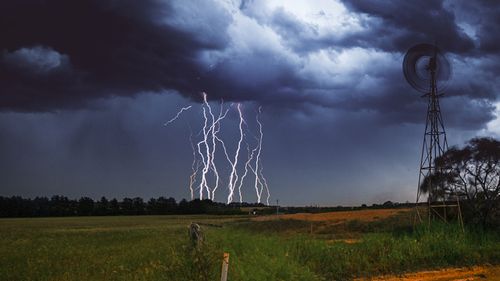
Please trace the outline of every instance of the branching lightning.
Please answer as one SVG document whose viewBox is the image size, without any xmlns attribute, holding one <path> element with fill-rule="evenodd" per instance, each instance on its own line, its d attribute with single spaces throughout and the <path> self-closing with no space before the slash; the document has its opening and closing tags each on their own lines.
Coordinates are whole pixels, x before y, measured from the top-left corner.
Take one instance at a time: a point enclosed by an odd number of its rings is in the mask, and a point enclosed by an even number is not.
<svg viewBox="0 0 500 281">
<path fill-rule="evenodd" d="M 166 126 L 173 122 L 179 118 L 180 114 L 183 114 L 181 113 L 188 110 L 192 107 L 191 105 L 186 107 L 181 108 L 181 110 L 170 120 L 163 125 Z"/>
<path fill-rule="evenodd" d="M 247 145 L 247 153 L 248 157 L 244 167 L 244 173 L 241 178 L 240 182 L 238 186 L 239 197 L 240 203 L 243 202 L 242 191 L 242 187 L 244 180 L 246 177 L 248 173 L 248 170 L 254 157 L 255 152 L 257 149 L 257 147 L 253 149 L 250 152 L 250 148 L 248 144 Z"/>
<path fill-rule="evenodd" d="M 263 185 L 260 177 L 259 176 L 259 171 L 260 157 L 262 146 L 262 144 L 261 146 L 263 136 L 262 135 L 262 126 L 260 121 L 259 120 L 259 116 L 257 113 L 256 118 L 256 120 L 259 125 L 259 133 L 258 146 L 255 164 L 255 169 L 253 169 L 253 170 L 255 177 L 255 182 L 254 186 L 256 191 L 258 200 L 256 201 L 259 203 L 261 202 L 261 198 L 263 189 Z M 260 112 L 260 106 L 259 108 L 259 114 Z"/>
<path fill-rule="evenodd" d="M 238 141 L 236 150 L 235 152 L 233 161 L 232 161 L 228 158 L 229 161 L 232 169 L 229 178 L 229 185 L 228 183 L 229 194 L 227 199 L 227 203 L 229 203 L 233 201 L 234 191 L 236 186 L 238 182 L 238 177 L 237 168 L 239 155 L 244 136 L 243 129 L 243 125 L 244 121 L 243 116 L 241 109 L 241 104 L 237 104 L 237 109 L 239 117 L 239 132 L 240 136 Z M 241 199 L 241 192 L 240 194 L 240 201 Z M 227 153 L 226 152 L 226 156 L 228 156 Z"/>
<path fill-rule="evenodd" d="M 193 160 L 191 167 L 192 170 L 192 174 L 190 175 L 189 186 L 191 198 L 192 201 L 194 198 L 194 192 L 193 185 L 194 185 L 196 181 L 196 177 L 199 169 L 200 164 L 198 159 L 196 157 L 196 152 L 194 144 L 192 138 L 192 133 L 193 135 L 191 128 L 190 129 L 190 134 L 189 138 L 192 150 Z"/>
<path fill-rule="evenodd" d="M 264 195 L 266 204 L 269 204 L 270 193 L 267 181 L 263 174 L 263 166 L 261 162 L 263 134 L 262 123 L 260 117 L 262 110 L 260 106 L 255 119 L 258 126 L 258 136 L 254 138 L 255 145 L 252 149 L 245 136 L 253 135 L 244 117 L 242 103 L 232 104 L 226 107 L 222 100 L 218 106 L 218 111 L 214 109 L 208 101 L 206 93 L 202 93 L 203 99 L 201 106 L 202 126 L 197 136 L 193 136 L 191 128 L 189 139 L 191 146 L 193 160 L 191 166 L 191 174 L 189 178 L 189 191 L 193 200 L 197 191 L 199 199 L 215 200 L 216 192 L 220 186 L 226 184 L 227 178 L 227 204 L 234 202 L 237 195 L 239 202 L 243 202 L 243 189 L 250 170 L 254 175 L 254 187 L 258 203 L 261 203 Z M 238 115 L 238 137 L 235 144 L 230 145 L 221 137 L 222 122 L 233 107 Z M 181 109 L 172 119 L 164 124 L 168 125 L 178 119 L 182 112 L 188 110 L 193 106 L 188 106 Z M 220 170 L 218 166 L 223 160 L 217 160 L 219 154 L 229 165 L 229 170 L 225 169 Z M 247 156 L 242 155 L 241 150 L 244 143 L 246 143 Z M 194 142 L 193 137 L 200 138 Z M 265 189 L 267 194 L 263 194 Z"/>
<path fill-rule="evenodd" d="M 201 157 L 201 161 L 203 165 L 201 177 L 201 181 L 199 187 L 199 198 L 203 200 L 203 192 L 204 188 L 208 188 L 206 176 L 208 172 L 210 164 L 210 152 L 208 144 L 208 130 L 207 128 L 208 120 L 205 107 L 203 107 L 203 111 L 204 123 L 202 131 L 203 131 L 203 140 L 197 143 L 198 153 Z M 206 157 L 202 150 L 201 145 L 203 144 L 205 145 L 206 153 Z"/>
<path fill-rule="evenodd" d="M 263 138 L 263 128 L 262 124 L 259 119 L 259 117 L 262 112 L 262 108 L 260 105 L 258 109 L 258 113 L 256 116 L 256 120 L 259 126 L 259 134 L 258 151 L 256 161 L 256 169 L 260 175 L 261 181 L 260 185 L 261 185 L 259 200 L 263 190 L 265 188 L 267 193 L 266 200 L 266 204 L 269 205 L 270 192 L 268 186 L 267 181 L 263 174 L 263 166 L 261 162 L 261 157 Z M 260 164 L 260 170 L 258 170 L 258 164 Z M 260 203 L 260 201 L 257 202 Z"/>
</svg>

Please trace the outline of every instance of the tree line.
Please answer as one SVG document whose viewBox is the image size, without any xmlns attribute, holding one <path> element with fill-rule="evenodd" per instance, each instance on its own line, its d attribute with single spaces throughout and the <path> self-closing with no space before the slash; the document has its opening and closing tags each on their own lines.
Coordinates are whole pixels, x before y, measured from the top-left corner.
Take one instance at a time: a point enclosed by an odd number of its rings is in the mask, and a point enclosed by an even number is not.
<svg viewBox="0 0 500 281">
<path fill-rule="evenodd" d="M 120 201 L 114 198 L 110 200 L 103 196 L 99 201 L 88 197 L 82 197 L 78 199 L 70 199 L 64 196 L 55 195 L 50 198 L 45 197 L 27 198 L 23 198 L 19 196 L 5 197 L 0 196 L 0 217 L 38 217 L 61 216 L 98 216 L 121 215 L 159 215 L 182 214 L 243 214 L 239 207 L 261 207 L 265 205 L 261 204 L 239 203 L 226 204 L 215 202 L 208 200 L 201 200 L 197 199 L 190 201 L 183 199 L 177 203 L 173 197 L 165 198 L 167 197 L 151 198 L 146 202 L 141 197 L 129 198 L 125 198 Z"/>
<path fill-rule="evenodd" d="M 203 200 L 195 199 L 191 201 L 184 199 L 178 202 L 172 197 L 151 198 L 146 202 L 141 197 L 125 198 L 120 201 L 103 197 L 99 201 L 88 197 L 82 197 L 78 199 L 70 199 L 64 196 L 55 195 L 50 198 L 44 197 L 37 197 L 33 199 L 18 196 L 6 197 L 0 196 L 0 217 L 41 217 L 64 216 L 102 216 L 125 215 L 160 215 L 193 214 L 233 215 L 250 213 L 257 214 L 276 214 L 276 206 L 266 206 L 261 203 L 234 203 L 228 204 L 216 202 L 207 199 Z M 302 212 L 313 213 L 367 209 L 406 208 L 413 207 L 415 203 L 401 203 L 388 201 L 382 204 L 373 204 L 373 205 L 324 207 L 317 206 L 287 207 L 278 208 L 280 213 L 298 213 Z M 246 207 L 247 211 L 243 211 L 241 207 Z"/>
</svg>

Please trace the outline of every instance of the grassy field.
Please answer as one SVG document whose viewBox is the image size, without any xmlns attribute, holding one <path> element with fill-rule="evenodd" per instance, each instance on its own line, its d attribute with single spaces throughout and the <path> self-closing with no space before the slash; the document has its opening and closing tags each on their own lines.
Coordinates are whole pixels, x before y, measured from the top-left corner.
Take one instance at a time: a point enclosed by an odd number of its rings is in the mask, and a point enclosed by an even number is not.
<svg viewBox="0 0 500 281">
<path fill-rule="evenodd" d="M 245 217 L 227 216 L 175 216 L 87 217 L 18 219 L 0 219 L 0 280 L 214 280 L 219 280 L 222 252 L 230 252 L 229 280 L 349 280 L 356 277 L 363 277 L 453 266 L 463 266 L 500 263 L 500 233 L 468 230 L 464 234 L 454 225 L 435 224 L 431 228 L 421 227 L 413 231 L 406 212 L 387 218 L 371 221 L 361 221 L 354 219 L 339 221 L 272 220 L 252 221 Z M 187 227 L 192 222 L 223 224 L 223 228 L 203 227 L 206 241 L 200 249 L 193 248 L 188 238 Z"/>
</svg>

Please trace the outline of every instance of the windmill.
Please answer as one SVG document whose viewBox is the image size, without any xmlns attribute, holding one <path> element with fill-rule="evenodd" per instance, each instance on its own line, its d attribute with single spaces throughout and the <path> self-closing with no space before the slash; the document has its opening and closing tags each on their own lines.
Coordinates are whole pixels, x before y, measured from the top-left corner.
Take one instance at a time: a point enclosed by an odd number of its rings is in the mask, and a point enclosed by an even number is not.
<svg viewBox="0 0 500 281">
<path fill-rule="evenodd" d="M 448 148 L 446 133 L 441 112 L 439 100 L 451 77 L 451 68 L 450 64 L 444 55 L 437 46 L 423 43 L 415 45 L 408 50 L 403 61 L 403 69 L 404 75 L 408 83 L 415 89 L 424 94 L 420 97 L 427 99 L 427 107 L 426 122 L 421 154 L 416 203 L 416 214 L 415 219 L 421 222 L 422 218 L 418 207 L 424 197 L 424 193 L 427 193 L 428 218 L 430 223 L 431 218 L 440 218 L 446 222 L 448 208 L 453 207 L 457 208 L 457 213 L 461 223 L 461 215 L 458 197 L 455 196 L 456 202 L 452 201 L 453 192 L 444 192 L 444 189 L 439 187 L 441 183 L 439 177 L 447 173 L 446 168 L 435 163 L 435 159 L 443 155 Z"/>
</svg>

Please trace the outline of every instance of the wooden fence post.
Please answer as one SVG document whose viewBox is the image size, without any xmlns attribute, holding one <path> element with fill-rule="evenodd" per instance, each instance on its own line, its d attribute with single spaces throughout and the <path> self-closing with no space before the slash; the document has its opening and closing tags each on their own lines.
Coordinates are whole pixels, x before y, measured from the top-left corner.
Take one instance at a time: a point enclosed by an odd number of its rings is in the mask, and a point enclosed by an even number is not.
<svg viewBox="0 0 500 281">
<path fill-rule="evenodd" d="M 223 258 L 222 266 L 221 277 L 221 281 L 227 281 L 228 268 L 229 264 L 229 253 L 224 253 Z"/>
<path fill-rule="evenodd" d="M 203 233 L 201 228 L 198 224 L 194 223 L 191 223 L 188 234 L 189 234 L 192 244 L 196 249 L 200 249 L 202 245 L 204 239 L 203 238 Z"/>
</svg>

